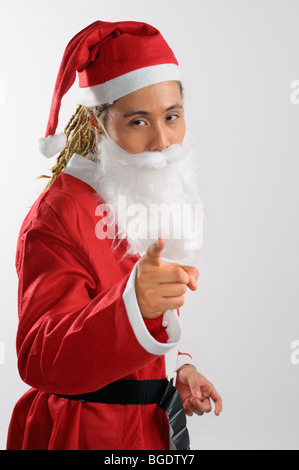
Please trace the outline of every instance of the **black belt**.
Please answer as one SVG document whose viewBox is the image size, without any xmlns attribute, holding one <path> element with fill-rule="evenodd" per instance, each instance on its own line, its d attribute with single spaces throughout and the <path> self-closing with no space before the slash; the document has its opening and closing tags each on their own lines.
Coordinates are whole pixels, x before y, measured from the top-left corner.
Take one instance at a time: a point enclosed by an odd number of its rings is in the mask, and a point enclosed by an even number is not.
<svg viewBox="0 0 299 470">
<path fill-rule="evenodd" d="M 133 405 L 140 405 L 157 404 L 166 412 L 172 432 L 171 440 L 176 450 L 190 450 L 189 434 L 186 425 L 186 418 L 181 398 L 176 388 L 166 379 L 158 380 L 121 380 L 111 383 L 96 391 L 84 394 L 74 395 L 56 395 L 67 399 L 86 402 L 112 404 Z"/>
</svg>

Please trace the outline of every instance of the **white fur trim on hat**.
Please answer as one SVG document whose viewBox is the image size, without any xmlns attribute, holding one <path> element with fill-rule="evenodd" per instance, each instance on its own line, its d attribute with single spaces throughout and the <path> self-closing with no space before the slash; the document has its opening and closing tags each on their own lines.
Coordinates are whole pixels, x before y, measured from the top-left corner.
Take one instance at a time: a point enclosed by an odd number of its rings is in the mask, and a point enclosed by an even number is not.
<svg viewBox="0 0 299 470">
<path fill-rule="evenodd" d="M 46 138 L 43 138 L 39 139 L 39 149 L 42 154 L 48 158 L 50 158 L 61 152 L 64 148 L 66 144 L 67 140 L 66 134 L 64 133 L 58 133 L 60 134 L 50 135 Z"/>
<path fill-rule="evenodd" d="M 102 84 L 78 89 L 78 102 L 82 105 L 91 107 L 107 103 L 112 103 L 116 100 L 139 89 L 158 83 L 166 81 L 177 81 L 181 80 L 181 73 L 179 67 L 174 64 L 161 64 L 159 65 L 151 66 L 135 70 L 110 80 Z"/>
</svg>

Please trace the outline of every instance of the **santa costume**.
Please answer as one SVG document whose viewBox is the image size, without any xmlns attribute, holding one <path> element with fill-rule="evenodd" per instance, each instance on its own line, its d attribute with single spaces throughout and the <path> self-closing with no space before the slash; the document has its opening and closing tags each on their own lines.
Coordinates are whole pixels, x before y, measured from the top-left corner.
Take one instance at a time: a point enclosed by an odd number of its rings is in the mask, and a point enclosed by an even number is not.
<svg viewBox="0 0 299 470">
<path fill-rule="evenodd" d="M 46 191 L 41 193 L 23 222 L 17 243 L 16 266 L 19 281 L 18 300 L 19 322 L 17 337 L 18 368 L 23 381 L 31 387 L 20 399 L 14 409 L 9 428 L 7 443 L 7 450 L 127 450 L 142 449 L 146 450 L 189 449 L 189 441 L 184 410 L 172 379 L 175 371 L 185 363 L 192 363 L 191 356 L 177 352 L 182 334 L 182 326 L 178 310 L 169 310 L 156 319 L 144 319 L 140 312 L 135 291 L 136 266 L 142 254 L 126 256 L 127 240 L 123 239 L 115 249 L 112 238 L 98 238 L 95 228 L 101 217 L 96 211 L 101 201 L 95 176 L 96 163 L 75 153 L 66 168 Z M 181 79 L 177 61 L 168 45 L 156 29 L 144 23 L 132 22 L 113 23 L 97 21 L 76 35 L 70 42 L 65 51 L 55 86 L 50 115 L 45 137 L 42 143 L 43 153 L 49 157 L 55 155 L 65 144 L 65 134 L 55 135 L 62 98 L 73 84 L 78 73 L 82 106 L 93 106 L 109 103 L 140 88 L 164 81 Z"/>
</svg>

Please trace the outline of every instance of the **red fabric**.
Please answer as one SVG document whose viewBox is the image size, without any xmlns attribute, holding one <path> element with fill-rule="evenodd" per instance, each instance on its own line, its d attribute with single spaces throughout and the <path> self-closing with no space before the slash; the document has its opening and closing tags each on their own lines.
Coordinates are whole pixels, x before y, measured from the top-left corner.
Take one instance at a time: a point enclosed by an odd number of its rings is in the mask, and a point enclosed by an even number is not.
<svg viewBox="0 0 299 470">
<path fill-rule="evenodd" d="M 95 227 L 99 219 L 94 213 L 99 202 L 92 187 L 68 174 L 61 174 L 49 190 L 41 194 L 24 220 L 18 239 L 16 266 L 19 279 L 19 325 L 17 335 L 18 366 L 21 378 L 32 387 L 19 401 L 14 410 L 8 433 L 7 449 L 163 449 L 169 449 L 169 434 L 167 416 L 157 405 L 126 406 L 83 403 L 60 398 L 52 394 L 78 394 L 93 391 L 121 378 L 140 380 L 165 378 L 165 356 L 156 356 L 149 353 L 139 344 L 129 321 L 122 297 L 129 275 L 135 263 L 140 257 L 120 259 L 125 249 L 124 240 L 116 251 L 112 251 L 110 239 L 96 239 Z M 166 342 L 168 336 L 159 319 L 146 321 L 147 329 L 158 342 Z"/>
</svg>

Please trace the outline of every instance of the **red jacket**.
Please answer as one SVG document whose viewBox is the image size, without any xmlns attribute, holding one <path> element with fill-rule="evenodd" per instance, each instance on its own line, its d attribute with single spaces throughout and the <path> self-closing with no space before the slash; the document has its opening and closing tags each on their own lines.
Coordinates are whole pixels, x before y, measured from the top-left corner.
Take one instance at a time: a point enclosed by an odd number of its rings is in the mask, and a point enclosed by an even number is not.
<svg viewBox="0 0 299 470">
<path fill-rule="evenodd" d="M 7 449 L 59 449 L 102 449 L 109 450 L 128 449 L 169 449 L 169 427 L 166 413 L 156 405 L 116 405 L 85 403 L 58 397 L 54 394 L 70 395 L 91 392 L 121 378 L 139 380 L 160 379 L 166 376 L 165 358 L 177 351 L 182 332 L 180 320 L 176 311 L 168 311 L 156 320 L 144 320 L 139 311 L 134 288 L 135 271 L 140 255 L 122 258 L 126 248 L 125 239 L 114 252 L 110 238 L 97 239 L 95 228 L 100 218 L 96 214 L 96 207 L 102 202 L 93 186 L 94 163 L 76 154 L 63 174 L 59 176 L 48 190 L 42 193 L 30 210 L 21 227 L 17 246 L 16 267 L 19 279 L 18 305 L 19 321 L 17 336 L 18 367 L 22 380 L 32 387 L 17 403 L 13 412 L 8 434 Z M 180 356 L 179 364 L 192 361 L 186 356 Z"/>
</svg>

